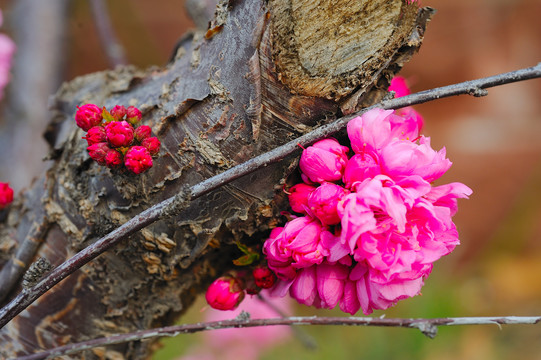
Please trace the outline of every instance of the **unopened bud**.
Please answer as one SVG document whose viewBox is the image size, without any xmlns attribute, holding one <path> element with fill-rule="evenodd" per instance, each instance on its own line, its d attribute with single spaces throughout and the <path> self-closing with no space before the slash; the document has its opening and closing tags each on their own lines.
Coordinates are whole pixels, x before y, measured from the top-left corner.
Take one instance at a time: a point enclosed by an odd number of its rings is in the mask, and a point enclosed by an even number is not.
<svg viewBox="0 0 541 360">
<path fill-rule="evenodd" d="M 151 168 L 153 164 L 151 156 L 149 152 L 145 147 L 141 146 L 132 146 L 125 155 L 124 162 L 126 168 L 136 174 L 139 174 Z"/>
<path fill-rule="evenodd" d="M 252 272 L 255 282 L 256 285 L 263 289 L 267 289 L 272 287 L 274 284 L 276 280 L 276 276 L 275 275 L 269 268 L 265 267 L 256 267 Z"/>
<path fill-rule="evenodd" d="M 233 310 L 238 306 L 245 296 L 240 281 L 233 277 L 229 276 L 224 276 L 215 280 L 209 287 L 205 295 L 207 302 L 212 308 L 220 310 Z"/>
<path fill-rule="evenodd" d="M 122 147 L 129 146 L 132 142 L 134 138 L 134 131 L 132 126 L 128 122 L 124 121 L 115 121 L 108 123 L 105 127 L 108 142 L 114 147 Z"/>
<path fill-rule="evenodd" d="M 137 108 L 133 106 L 129 106 L 127 109 L 127 120 L 130 124 L 135 125 L 140 122 L 142 118 L 142 114 L 140 110 Z"/>
<path fill-rule="evenodd" d="M 145 139 L 151 136 L 151 129 L 149 126 L 145 125 L 138 126 L 135 130 L 134 136 L 137 141 L 141 142 Z"/>
<path fill-rule="evenodd" d="M 100 126 L 95 126 L 91 128 L 90 128 L 85 136 L 81 138 L 86 139 L 89 146 L 98 143 L 107 141 L 106 140 L 106 132 L 104 127 Z"/>
<path fill-rule="evenodd" d="M 160 150 L 161 142 L 155 137 L 148 137 L 142 141 L 142 146 L 143 146 L 148 149 L 149 152 L 152 156 L 158 154 Z"/>
<path fill-rule="evenodd" d="M 13 201 L 13 197 L 14 193 L 12 189 L 9 185 L 9 183 L 1 183 L 0 181 L 0 210 L 4 209 L 6 207 Z"/>
<path fill-rule="evenodd" d="M 99 164 L 104 166 L 106 162 L 105 159 L 107 152 L 111 150 L 107 143 L 103 142 L 99 143 L 97 143 L 87 147 L 87 151 L 89 152 L 89 156 Z"/>
<path fill-rule="evenodd" d="M 79 107 L 75 115 L 75 119 L 77 126 L 86 131 L 87 131 L 91 128 L 100 124 L 102 120 L 102 110 L 97 106 L 93 104 L 87 104 Z"/>
<path fill-rule="evenodd" d="M 123 161 L 123 157 L 121 153 L 120 152 L 113 149 L 112 149 L 107 152 L 107 153 L 105 157 L 105 165 L 108 167 L 113 169 L 118 168 L 122 165 Z"/>
<path fill-rule="evenodd" d="M 110 112 L 111 116 L 117 121 L 122 121 L 124 117 L 127 113 L 127 109 L 124 106 L 120 105 L 116 105 Z"/>
</svg>

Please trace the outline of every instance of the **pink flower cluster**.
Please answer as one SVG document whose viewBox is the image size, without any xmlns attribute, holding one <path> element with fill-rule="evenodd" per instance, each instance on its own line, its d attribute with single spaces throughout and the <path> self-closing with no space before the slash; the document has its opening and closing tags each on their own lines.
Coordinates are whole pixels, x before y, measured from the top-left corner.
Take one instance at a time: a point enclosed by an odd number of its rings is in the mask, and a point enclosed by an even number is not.
<svg viewBox="0 0 541 360">
<path fill-rule="evenodd" d="M 12 188 L 9 185 L 9 183 L 4 183 L 0 182 L 0 210 L 1 210 L 5 208 L 13 201 L 13 197 L 14 193 Z"/>
<path fill-rule="evenodd" d="M 127 108 L 117 105 L 109 111 L 105 108 L 101 109 L 92 103 L 78 107 L 75 117 L 76 125 L 88 133 L 82 138 L 87 140 L 89 156 L 99 164 L 116 170 L 123 167 L 136 174 L 140 174 L 153 166 L 152 157 L 159 153 L 161 142 L 155 137 L 151 137 L 151 127 L 144 125 L 133 128 L 143 119 L 140 110 L 133 106 Z"/>
<path fill-rule="evenodd" d="M 423 119 L 413 110 L 402 111 L 401 116 L 391 110 L 373 109 L 349 122 L 347 128 L 351 149 L 332 139 L 321 140 L 303 151 L 299 164 L 303 181 L 290 189 L 289 199 L 292 210 L 300 215 L 287 222 L 285 226 L 273 229 L 263 248 L 269 267 L 279 279 L 272 290 L 273 294 L 283 296 L 288 293 L 300 303 L 321 308 L 333 308 L 339 304 L 342 311 L 353 314 L 362 309 L 363 313 L 369 314 L 375 309 L 386 309 L 400 300 L 419 294 L 424 280 L 431 272 L 433 262 L 452 251 L 459 242 L 457 230 L 451 218 L 457 212 L 457 198 L 467 198 L 473 191 L 461 183 L 432 186 L 433 182 L 442 176 L 451 166 L 444 148 L 438 151 L 431 148 L 430 139 L 419 134 Z"/>
</svg>

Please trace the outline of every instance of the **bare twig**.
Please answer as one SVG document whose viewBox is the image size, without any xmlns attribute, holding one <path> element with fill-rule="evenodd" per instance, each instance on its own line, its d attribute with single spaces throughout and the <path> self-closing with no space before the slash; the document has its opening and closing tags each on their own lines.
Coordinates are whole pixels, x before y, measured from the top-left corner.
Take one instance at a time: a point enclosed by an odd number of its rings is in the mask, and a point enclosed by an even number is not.
<svg viewBox="0 0 541 360">
<path fill-rule="evenodd" d="M 415 328 L 420 330 L 425 335 L 431 338 L 436 336 L 438 326 L 475 325 L 489 325 L 494 324 L 500 326 L 504 324 L 538 324 L 541 320 L 541 316 L 518 317 L 514 316 L 500 317 L 467 317 L 422 319 L 424 318 L 380 318 L 358 317 L 314 317 L 294 317 L 267 319 L 237 319 L 204 323 L 189 324 L 144 330 L 126 334 L 120 334 L 62 346 L 42 352 L 17 358 L 16 360 L 35 360 L 71 354 L 99 346 L 105 346 L 134 341 L 139 341 L 152 338 L 165 336 L 172 337 L 181 334 L 228 328 L 246 328 L 264 326 L 291 325 L 335 325 Z"/>
<path fill-rule="evenodd" d="M 0 328 L 7 324 L 11 319 L 25 309 L 48 290 L 82 266 L 136 232 L 160 219 L 177 213 L 174 209 L 186 206 L 190 199 L 195 199 L 239 178 L 271 164 L 277 162 L 294 153 L 299 151 L 299 145 L 306 146 L 318 140 L 332 135 L 344 128 L 351 119 L 375 107 L 390 109 L 400 108 L 460 94 L 480 95 L 485 88 L 541 77 L 541 62 L 536 66 L 494 76 L 470 81 L 425 91 L 399 98 L 387 100 L 354 114 L 340 118 L 329 124 L 320 127 L 315 130 L 270 151 L 231 168 L 198 184 L 191 187 L 187 190 L 163 201 L 140 213 L 121 226 L 81 251 L 57 267 L 32 288 L 26 289 L 0 310 Z"/>
<path fill-rule="evenodd" d="M 123 47 L 119 42 L 114 31 L 106 4 L 105 4 L 104 0 L 89 0 L 99 37 L 110 64 L 113 68 L 119 65 L 123 65 L 127 64 L 126 58 Z"/>
</svg>

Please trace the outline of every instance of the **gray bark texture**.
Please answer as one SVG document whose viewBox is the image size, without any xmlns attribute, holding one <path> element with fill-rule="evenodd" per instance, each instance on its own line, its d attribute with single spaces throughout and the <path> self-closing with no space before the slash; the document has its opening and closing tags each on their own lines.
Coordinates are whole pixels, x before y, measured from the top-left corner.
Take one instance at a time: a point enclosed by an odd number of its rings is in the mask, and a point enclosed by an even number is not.
<svg viewBox="0 0 541 360">
<path fill-rule="evenodd" d="M 49 166 L 45 173 L 0 216 L 0 266 L 24 267 L 39 257 L 46 258 L 54 267 L 143 210 L 177 193 L 185 184 L 192 185 L 297 137 L 330 119 L 353 112 L 382 98 L 391 78 L 420 46 L 426 23 L 433 11 L 402 0 L 231 0 L 220 2 L 207 31 L 184 39 L 171 62 L 166 67 L 141 70 L 129 67 L 83 76 L 63 85 L 50 104 L 54 113 L 45 135 L 50 145 Z M 91 262 L 60 283 L 0 330 L 0 356 L 7 357 L 27 354 L 67 343 L 170 324 L 182 314 L 211 281 L 232 267 L 232 260 L 240 255 L 235 242 L 260 247 L 272 227 L 279 225 L 279 213 L 288 207 L 281 187 L 295 168 L 295 159 L 291 157 L 238 180 L 194 201 L 179 215 L 158 221 Z M 162 151 L 150 171 L 138 176 L 115 172 L 99 166 L 89 158 L 82 132 L 73 120 L 77 105 L 92 103 L 110 108 L 117 104 L 138 106 L 143 113 L 143 124 L 150 125 L 162 143 Z M 152 352 L 154 342 L 135 342 L 90 350 L 75 357 L 89 359 L 115 357 L 134 359 L 147 358 Z M 36 256 L 22 257 L 24 247 L 39 248 Z M 8 300 L 22 290 L 18 286 L 5 294 Z"/>
</svg>

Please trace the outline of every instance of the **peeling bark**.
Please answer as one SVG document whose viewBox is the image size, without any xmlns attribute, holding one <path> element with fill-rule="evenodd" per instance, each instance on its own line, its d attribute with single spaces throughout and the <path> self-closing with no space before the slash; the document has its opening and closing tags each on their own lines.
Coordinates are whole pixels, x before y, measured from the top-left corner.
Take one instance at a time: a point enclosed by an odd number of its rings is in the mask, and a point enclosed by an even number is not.
<svg viewBox="0 0 541 360">
<path fill-rule="evenodd" d="M 50 158 L 56 160 L 0 221 L 0 265 L 7 266 L 18 258 L 8 260 L 40 224 L 42 244 L 38 252 L 55 267 L 78 251 L 148 207 L 175 194 L 186 184 L 197 184 L 202 180 L 295 138 L 328 119 L 353 111 L 383 97 L 390 79 L 420 46 L 425 26 L 432 12 L 398 0 L 363 1 L 361 6 L 351 6 L 350 1 L 318 1 L 325 10 L 317 13 L 317 19 L 307 28 L 314 1 L 259 0 L 221 1 L 216 17 L 206 33 L 185 38 L 173 61 L 165 67 L 140 70 L 128 67 L 81 77 L 63 85 L 51 103 L 54 116 L 45 135 L 51 146 Z M 197 199 L 178 216 L 156 222 L 108 253 L 101 256 L 60 283 L 0 331 L 0 355 L 9 357 L 99 336 L 169 324 L 185 310 L 210 281 L 231 267 L 231 259 L 238 256 L 235 243 L 260 244 L 279 221 L 279 211 L 287 205 L 281 190 L 286 177 L 294 169 L 295 159 L 289 158 Z M 76 128 L 73 119 L 77 105 L 88 102 L 108 107 L 118 104 L 138 106 L 143 112 L 143 123 L 150 125 L 162 142 L 162 151 L 153 168 L 141 176 L 115 173 L 96 164 L 88 157 L 82 131 Z M 127 358 L 144 358 L 152 352 L 152 343 L 132 343 L 83 353 L 84 358 L 103 358 L 117 354 Z M 282 49 L 298 54 L 294 69 L 289 68 Z M 381 39 L 366 44 L 368 51 L 354 44 L 376 33 Z M 279 15 L 283 10 L 298 20 L 288 23 Z M 392 10 L 390 14 L 380 13 L 383 6 Z M 318 55 L 332 48 L 332 54 Z"/>
</svg>

